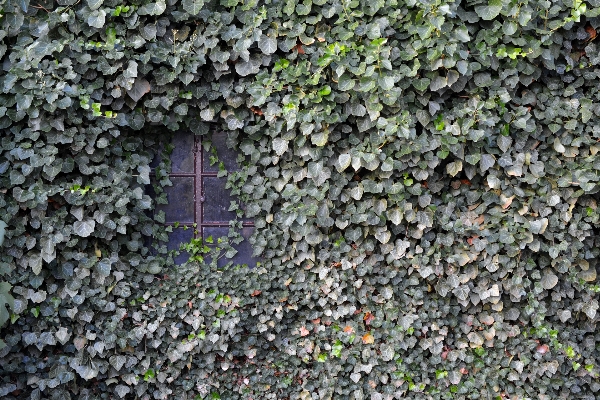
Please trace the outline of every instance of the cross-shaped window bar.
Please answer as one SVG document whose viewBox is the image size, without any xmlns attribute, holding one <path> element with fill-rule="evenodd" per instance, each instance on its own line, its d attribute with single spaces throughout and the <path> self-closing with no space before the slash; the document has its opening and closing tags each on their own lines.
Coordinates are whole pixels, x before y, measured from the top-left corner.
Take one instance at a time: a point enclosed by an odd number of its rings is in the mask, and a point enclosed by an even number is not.
<svg viewBox="0 0 600 400">
<path fill-rule="evenodd" d="M 173 186 L 164 187 L 169 204 L 157 206 L 156 211 L 165 211 L 165 224 L 174 226 L 167 246 L 169 250 L 179 249 L 179 244 L 189 242 L 193 237 L 212 238 L 216 242 L 217 238 L 227 236 L 230 221 L 236 219 L 236 211 L 228 211 L 233 198 L 225 187 L 226 177 L 218 177 L 219 167 L 218 163 L 211 165 L 209 153 L 202 148 L 201 137 L 188 132 L 174 133 L 172 143 L 174 149 L 170 156 L 172 169 L 169 177 Z M 257 260 L 252 257 L 252 248 L 248 241 L 254 227 L 251 220 L 244 219 L 240 233 L 244 237 L 244 241 L 238 245 L 234 245 L 238 252 L 232 261 L 237 264 L 255 265 Z M 236 160 L 237 154 L 226 146 L 226 133 L 214 133 L 212 137 L 212 145 L 216 148 L 218 157 L 228 171 L 239 170 Z M 178 263 L 185 262 L 190 255 L 182 254 L 174 260 Z M 224 264 L 229 260 L 221 259 L 218 264 Z"/>
</svg>

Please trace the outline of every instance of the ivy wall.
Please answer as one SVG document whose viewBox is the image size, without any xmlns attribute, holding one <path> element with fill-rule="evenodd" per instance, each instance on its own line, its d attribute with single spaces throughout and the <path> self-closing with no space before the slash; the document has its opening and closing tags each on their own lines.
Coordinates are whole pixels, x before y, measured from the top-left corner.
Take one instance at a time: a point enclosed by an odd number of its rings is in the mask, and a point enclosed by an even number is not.
<svg viewBox="0 0 600 400">
<path fill-rule="evenodd" d="M 595 399 L 600 388 L 597 263 L 600 251 L 598 202 L 600 159 L 598 0 L 422 0 L 265 0 L 116 1 L 112 0 L 0 0 L 0 252 L 1 396 L 8 399 L 458 399 Z M 225 132 L 228 146 L 240 154 L 241 169 L 229 171 L 227 187 L 246 206 L 222 243 L 190 242 L 196 261 L 176 267 L 164 243 L 169 239 L 160 208 L 168 198 L 162 187 L 171 185 L 168 141 L 172 131 L 201 137 L 205 144 L 214 132 Z M 225 252 L 238 241 L 244 219 L 254 221 L 255 232 L 248 240 L 261 263 L 251 270 L 233 263 L 219 267 L 212 251 Z M 155 157 L 165 160 L 150 168 Z"/>
</svg>

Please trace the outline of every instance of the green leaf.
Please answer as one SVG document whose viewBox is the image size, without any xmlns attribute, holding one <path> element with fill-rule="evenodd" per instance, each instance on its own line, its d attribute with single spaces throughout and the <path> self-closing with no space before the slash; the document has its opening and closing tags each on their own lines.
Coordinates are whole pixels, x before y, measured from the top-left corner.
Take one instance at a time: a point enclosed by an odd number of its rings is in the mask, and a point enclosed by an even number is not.
<svg viewBox="0 0 600 400">
<path fill-rule="evenodd" d="M 273 141 L 272 145 L 273 149 L 276 153 L 278 156 L 282 156 L 287 150 L 289 141 L 281 138 L 274 138 Z"/>
<path fill-rule="evenodd" d="M 6 229 L 8 226 L 4 221 L 0 220 L 0 247 L 3 245 L 5 237 Z"/>
<path fill-rule="evenodd" d="M 92 103 L 92 107 L 93 115 L 96 116 L 101 116 L 102 114 L 101 110 L 100 112 L 101 104 L 99 103 Z"/>
<path fill-rule="evenodd" d="M 138 9 L 138 15 L 161 15 L 166 9 L 166 5 L 165 1 L 161 0 L 160 0 L 155 3 L 149 3 L 142 6 Z"/>
<path fill-rule="evenodd" d="M 190 14 L 195 16 L 199 14 L 202 9 L 204 4 L 204 0 L 183 0 L 182 5 L 184 10 Z"/>
<path fill-rule="evenodd" d="M 484 20 L 491 20 L 495 18 L 499 15 L 502 10 L 503 5 L 501 0 L 489 0 L 488 5 L 484 6 L 476 6 L 475 11 L 478 16 Z"/>
<path fill-rule="evenodd" d="M 285 59 L 279 59 L 275 64 L 273 71 L 276 72 L 288 68 L 290 64 L 289 60 Z"/>
<path fill-rule="evenodd" d="M 348 168 L 350 166 L 352 158 L 350 154 L 342 154 L 338 156 L 338 171 L 341 172 Z"/>
<path fill-rule="evenodd" d="M 338 89 L 342 91 L 348 91 L 352 89 L 355 85 L 355 80 L 351 78 L 348 74 L 344 74 L 339 78 L 338 83 Z"/>
<path fill-rule="evenodd" d="M 106 12 L 103 10 L 94 10 L 96 11 L 92 11 L 87 19 L 87 23 L 91 26 L 99 29 L 103 27 L 105 23 Z"/>
<path fill-rule="evenodd" d="M 326 96 L 330 94 L 331 92 L 331 87 L 328 85 L 326 85 L 318 91 L 319 95 L 322 96 Z"/>
<path fill-rule="evenodd" d="M 148 369 L 144 374 L 144 381 L 149 381 L 149 380 L 154 378 L 155 377 L 155 373 L 154 369 Z"/>
<path fill-rule="evenodd" d="M 14 308 L 14 299 L 10 293 L 9 293 L 12 287 L 8 282 L 0 282 L 0 327 L 3 326 L 6 321 L 10 318 L 10 313 L 8 312 L 7 305 L 12 309 Z"/>
<path fill-rule="evenodd" d="M 87 0 L 86 2 L 88 7 L 92 10 L 94 10 L 99 9 L 103 2 L 103 0 Z"/>
<path fill-rule="evenodd" d="M 394 78 L 390 76 L 383 76 L 379 78 L 378 82 L 379 86 L 382 90 L 387 91 L 391 90 L 394 86 Z"/>
<path fill-rule="evenodd" d="M 455 176 L 462 170 L 463 166 L 461 161 L 455 161 L 448 164 L 447 163 L 446 169 L 449 175 L 453 177 Z"/>
<path fill-rule="evenodd" d="M 333 344 L 331 353 L 332 357 L 341 357 L 341 353 L 343 348 L 343 344 L 342 343 L 339 339 Z"/>
<path fill-rule="evenodd" d="M 95 221 L 92 219 L 85 219 L 87 220 L 80 221 L 76 221 L 73 225 L 74 233 L 82 237 L 89 237 L 93 232 L 95 228 Z"/>
<path fill-rule="evenodd" d="M 326 131 L 322 131 L 315 133 L 314 132 L 311 136 L 311 141 L 315 146 L 322 147 L 327 143 L 329 135 L 329 131 L 325 130 Z"/>
<path fill-rule="evenodd" d="M 263 34 L 258 41 L 258 46 L 263 53 L 269 55 L 277 51 L 277 39 Z"/>
<path fill-rule="evenodd" d="M 39 253 L 34 253 L 29 256 L 29 265 L 34 273 L 34 274 L 39 275 L 42 269 L 43 263 L 43 259 L 41 254 Z"/>
</svg>

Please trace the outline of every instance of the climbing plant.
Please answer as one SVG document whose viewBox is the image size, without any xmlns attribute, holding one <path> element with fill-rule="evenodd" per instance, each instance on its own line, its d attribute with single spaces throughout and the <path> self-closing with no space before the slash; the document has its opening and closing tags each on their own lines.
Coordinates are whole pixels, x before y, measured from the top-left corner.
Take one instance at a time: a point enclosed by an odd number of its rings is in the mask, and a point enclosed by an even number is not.
<svg viewBox="0 0 600 400">
<path fill-rule="evenodd" d="M 136 0 L 121 4 L 114 0 L 0 0 L 0 243 L 0 296 L 1 350 L 0 395 L 9 399 L 183 398 L 211 399 L 597 398 L 599 383 L 597 258 L 600 252 L 597 199 L 600 164 L 600 109 L 598 103 L 600 1 L 482 0 L 469 1 L 249 0 Z M 220 269 L 204 255 L 178 267 L 165 247 L 164 215 L 154 208 L 167 200 L 161 188 L 170 184 L 168 160 L 151 169 L 172 130 L 207 136 L 216 131 L 227 132 L 229 146 L 238 151 L 241 170 L 228 173 L 228 189 L 244 203 L 245 216 L 256 223 L 251 243 L 262 263 L 253 269 L 232 265 Z M 232 238 L 241 222 L 231 223 Z"/>
</svg>

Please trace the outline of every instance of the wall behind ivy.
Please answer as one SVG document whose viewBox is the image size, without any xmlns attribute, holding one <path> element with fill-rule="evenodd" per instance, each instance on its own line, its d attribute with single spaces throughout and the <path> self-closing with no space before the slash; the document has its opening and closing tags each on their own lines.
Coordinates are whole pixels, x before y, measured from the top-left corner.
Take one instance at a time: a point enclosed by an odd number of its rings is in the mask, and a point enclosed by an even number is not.
<svg viewBox="0 0 600 400">
<path fill-rule="evenodd" d="M 3 242 L 0 253 L 1 395 L 9 399 L 192 398 L 297 399 L 490 398 L 595 399 L 599 388 L 597 317 L 598 197 L 600 133 L 598 96 L 600 1 L 532 1 L 480 0 L 465 2 L 397 0 L 211 1 L 198 0 L 142 2 L 0 0 L 0 217 Z M 246 203 L 246 216 L 255 219 L 254 249 L 264 262 L 253 270 L 199 262 L 175 268 L 162 243 L 167 237 L 152 209 L 166 199 L 159 186 L 169 185 L 167 161 L 156 168 L 157 200 L 147 196 L 151 163 L 172 130 L 201 136 L 217 130 L 228 132 L 229 144 L 247 158 L 241 170 L 230 173 L 228 187 Z"/>
</svg>

